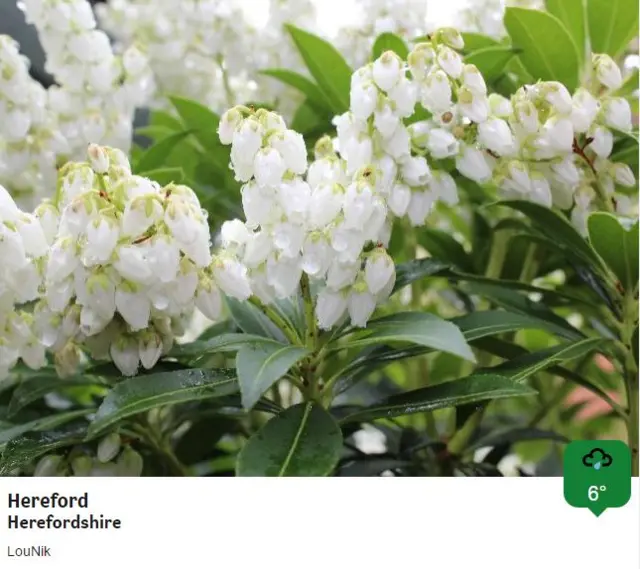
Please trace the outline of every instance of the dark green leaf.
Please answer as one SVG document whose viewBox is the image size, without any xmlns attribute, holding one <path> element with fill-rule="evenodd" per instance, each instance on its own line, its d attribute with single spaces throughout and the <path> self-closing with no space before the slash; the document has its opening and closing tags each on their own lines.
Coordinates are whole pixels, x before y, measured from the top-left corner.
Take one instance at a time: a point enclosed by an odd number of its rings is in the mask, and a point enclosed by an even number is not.
<svg viewBox="0 0 640 569">
<path fill-rule="evenodd" d="M 548 12 L 560 20 L 567 30 L 572 38 L 576 46 L 580 62 L 584 64 L 587 53 L 586 28 L 586 14 L 584 4 L 584 0 L 545 0 L 545 7 Z"/>
<path fill-rule="evenodd" d="M 466 451 L 471 451 L 485 447 L 494 447 L 502 445 L 512 445 L 520 442 L 542 440 L 550 440 L 565 443 L 570 441 L 564 436 L 552 431 L 539 429 L 534 427 L 517 427 L 503 429 L 493 432 L 479 439 L 471 446 Z"/>
<path fill-rule="evenodd" d="M 557 81 L 564 83 L 571 93 L 578 85 L 579 73 L 579 60 L 577 47 L 564 25 L 554 16 L 545 12 L 513 7 L 508 7 L 505 12 L 504 23 L 513 45 L 521 51 L 519 56 L 523 64 L 536 80 Z"/>
<path fill-rule="evenodd" d="M 396 278 L 394 288 L 395 292 L 416 281 L 428 276 L 436 275 L 451 267 L 450 265 L 439 260 L 430 258 L 414 260 L 396 266 Z"/>
<path fill-rule="evenodd" d="M 622 284 L 625 290 L 632 290 L 638 284 L 639 268 L 638 264 L 639 254 L 639 239 L 638 222 L 636 221 L 630 230 L 625 229 L 614 215 L 603 212 L 595 212 L 589 216 L 588 221 L 589 236 L 591 244 L 613 272 Z"/>
<path fill-rule="evenodd" d="M 273 384 L 287 373 L 289 369 L 310 353 L 309 349 L 274 342 L 270 340 L 259 342 L 251 342 L 240 347 L 236 357 L 236 366 L 244 408 L 249 410 Z"/>
<path fill-rule="evenodd" d="M 601 338 L 589 338 L 564 344 L 521 356 L 510 360 L 490 370 L 501 376 L 509 377 L 515 381 L 521 381 L 534 374 L 561 363 L 584 357 L 593 351 L 603 347 L 607 342 Z"/>
<path fill-rule="evenodd" d="M 97 377 L 86 374 L 85 376 L 73 377 L 62 379 L 56 376 L 36 376 L 21 383 L 13 392 L 8 411 L 10 415 L 14 415 L 26 406 L 52 392 L 61 392 L 81 386 L 88 386 L 92 385 L 105 386 L 108 384 Z"/>
<path fill-rule="evenodd" d="M 292 129 L 308 137 L 313 134 L 319 133 L 332 128 L 330 120 L 330 116 L 327 116 L 306 100 L 296 109 L 291 125 Z"/>
<path fill-rule="evenodd" d="M 342 449 L 342 434 L 338 425 L 332 417 L 319 405 L 308 402 L 291 407 L 272 419 L 259 431 L 250 438 L 238 456 L 237 471 L 238 476 L 325 476 L 331 473 L 339 460 Z"/>
<path fill-rule="evenodd" d="M 28 432 L 37 431 L 50 430 L 91 413 L 95 410 L 89 409 L 81 409 L 48 415 L 25 423 L 10 426 L 0 429 L 0 447 L 6 443 Z"/>
<path fill-rule="evenodd" d="M 82 442 L 86 433 L 87 423 L 83 421 L 71 423 L 53 430 L 26 434 L 8 442 L 0 460 L 0 475 L 8 475 L 15 469 L 25 466 L 41 456 L 52 452 L 59 448 L 71 446 Z"/>
<path fill-rule="evenodd" d="M 355 422 L 367 422 L 378 419 L 394 417 L 484 401 L 510 397 L 530 395 L 534 394 L 535 390 L 507 378 L 496 375 L 479 373 L 463 378 L 393 396 L 354 413 L 343 419 L 342 423 Z"/>
<path fill-rule="evenodd" d="M 234 352 L 240 349 L 244 345 L 250 343 L 259 344 L 265 341 L 269 341 L 277 345 L 280 344 L 275 340 L 252 334 L 236 333 L 224 333 L 210 338 L 206 340 L 198 340 L 188 343 L 174 346 L 170 353 L 171 357 L 198 356 L 219 352 Z"/>
<path fill-rule="evenodd" d="M 163 405 L 168 405 L 203 399 L 226 396 L 237 392 L 239 387 L 233 370 L 207 370 L 191 369 L 129 378 L 116 385 L 107 395 L 98 410 L 89 428 L 88 435 L 91 438 L 123 419 Z"/>
<path fill-rule="evenodd" d="M 468 54 L 465 58 L 466 63 L 475 65 L 482 74 L 488 83 L 492 82 L 502 74 L 506 65 L 517 52 L 511 47 L 505 47 L 499 46 L 497 47 L 486 47 Z"/>
<path fill-rule="evenodd" d="M 267 69 L 259 71 L 262 74 L 271 77 L 298 90 L 306 96 L 306 100 L 314 106 L 321 110 L 330 112 L 331 108 L 320 88 L 308 78 L 296 72 L 285 69 Z"/>
<path fill-rule="evenodd" d="M 336 114 L 344 113 L 349 109 L 350 89 L 352 70 L 338 51 L 328 42 L 321 38 L 289 24 L 284 25 L 290 34 L 308 69 L 329 103 L 332 111 Z"/>
<path fill-rule="evenodd" d="M 578 232 L 565 217 L 546 207 L 529 201 L 503 201 L 501 205 L 517 210 L 526 215 L 543 233 L 560 247 L 568 254 L 597 269 L 603 269 L 602 260 L 590 245 Z"/>
<path fill-rule="evenodd" d="M 352 347 L 385 344 L 391 342 L 404 342 L 416 344 L 452 354 L 467 360 L 474 362 L 475 358 L 463 335 L 457 326 L 432 314 L 420 312 L 401 312 L 370 321 L 366 329 L 349 339 L 348 346 Z"/>
<path fill-rule="evenodd" d="M 377 37 L 374 43 L 372 51 L 372 61 L 378 59 L 385 51 L 391 51 L 397 54 L 403 61 L 407 59 L 409 51 L 403 39 L 399 36 L 390 32 L 384 32 Z"/>
<path fill-rule="evenodd" d="M 632 39 L 638 35 L 638 0 L 588 0 L 586 2 L 591 49 L 595 53 L 605 53 L 615 57 L 620 56 Z"/>
<path fill-rule="evenodd" d="M 454 266 L 465 272 L 474 272 L 474 266 L 470 257 L 461 244 L 453 238 L 450 234 L 440 230 L 434 229 L 422 228 L 418 233 L 418 241 L 427 251 L 431 257 Z"/>
<path fill-rule="evenodd" d="M 372 456 L 358 458 L 346 464 L 339 469 L 338 476 L 343 477 L 365 477 L 378 476 L 386 471 L 406 468 L 412 465 L 410 462 L 400 460 L 392 458 L 381 458 Z"/>
</svg>

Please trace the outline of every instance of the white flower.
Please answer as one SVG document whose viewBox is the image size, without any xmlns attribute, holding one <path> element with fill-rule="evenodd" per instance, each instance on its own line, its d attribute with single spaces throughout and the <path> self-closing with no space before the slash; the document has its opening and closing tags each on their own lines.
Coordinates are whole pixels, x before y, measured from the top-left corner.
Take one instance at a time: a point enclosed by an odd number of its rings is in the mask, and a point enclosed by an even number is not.
<svg viewBox="0 0 640 569">
<path fill-rule="evenodd" d="M 389 104 L 385 104 L 381 108 L 376 110 L 374 116 L 374 126 L 385 139 L 391 137 L 398 126 L 400 122 L 400 118 L 391 107 Z"/>
<path fill-rule="evenodd" d="M 351 291 L 348 298 L 348 310 L 352 325 L 359 327 L 366 327 L 367 322 L 375 310 L 376 304 L 376 299 L 368 290 L 362 290 L 358 287 Z"/>
<path fill-rule="evenodd" d="M 329 330 L 340 321 L 347 309 L 347 299 L 344 293 L 325 288 L 318 295 L 316 304 L 315 313 L 320 329 Z"/>
<path fill-rule="evenodd" d="M 490 108 L 490 112 L 495 116 L 501 118 L 507 118 L 512 114 L 513 110 L 512 106 L 510 101 L 504 97 L 496 93 L 492 93 L 488 96 L 488 100 Z"/>
<path fill-rule="evenodd" d="M 453 134 L 447 130 L 439 128 L 434 128 L 428 131 L 426 144 L 427 148 L 433 157 L 437 159 L 441 159 L 457 155 L 459 148 L 459 143 Z"/>
<path fill-rule="evenodd" d="M 527 100 L 517 102 L 514 107 L 515 117 L 522 128 L 528 133 L 533 133 L 537 131 L 539 126 L 538 119 L 538 113 L 536 108 L 531 101 L 525 101 Z"/>
<path fill-rule="evenodd" d="M 391 279 L 395 279 L 395 268 L 393 260 L 383 248 L 377 248 L 370 256 L 367 260 L 365 266 L 365 281 L 370 292 L 375 295 L 382 291 L 388 284 Z"/>
<path fill-rule="evenodd" d="M 632 120 L 631 109 L 628 101 L 622 98 L 613 98 L 606 101 L 604 105 L 604 116 L 606 125 L 622 131 L 629 131 L 632 127 Z"/>
<path fill-rule="evenodd" d="M 572 110 L 572 99 L 570 94 L 566 87 L 561 83 L 553 81 L 547 81 L 539 85 L 540 92 L 551 105 L 556 112 L 563 115 L 571 114 Z"/>
<path fill-rule="evenodd" d="M 564 185 L 570 188 L 576 187 L 580 180 L 580 174 L 574 162 L 573 155 L 569 155 L 559 162 L 552 164 L 551 168 L 557 180 Z"/>
<path fill-rule="evenodd" d="M 418 94 L 418 88 L 415 82 L 410 80 L 406 77 L 402 77 L 396 86 L 388 91 L 388 98 L 394 103 L 397 114 L 402 117 L 408 117 L 413 114 L 417 100 Z"/>
<path fill-rule="evenodd" d="M 102 174 L 106 173 L 109 167 L 109 157 L 105 148 L 96 144 L 90 144 L 88 150 L 88 154 L 92 170 L 98 174 Z"/>
<path fill-rule="evenodd" d="M 82 253 L 82 259 L 85 265 L 89 265 L 105 263 L 109 260 L 116 246 L 119 235 L 119 228 L 115 222 L 103 217 L 97 218 L 88 224 L 86 228 L 86 235 L 87 241 Z"/>
<path fill-rule="evenodd" d="M 270 140 L 270 144 L 278 151 L 285 163 L 286 169 L 296 174 L 301 174 L 305 172 L 307 168 L 307 152 L 304 140 L 302 135 L 292 130 L 287 129 L 276 134 Z"/>
<path fill-rule="evenodd" d="M 478 128 L 478 142 L 486 148 L 502 156 L 508 156 L 513 154 L 515 150 L 515 141 L 513 135 L 509 126 L 505 120 L 498 118 L 489 118 L 488 120 L 480 124 Z"/>
<path fill-rule="evenodd" d="M 428 183 L 431 178 L 431 173 L 427 162 L 424 157 L 409 157 L 404 159 L 401 165 L 401 175 L 405 182 L 410 186 L 423 186 Z"/>
<path fill-rule="evenodd" d="M 400 183 L 396 183 L 392 188 L 389 198 L 388 203 L 389 208 L 396 216 L 401 217 L 406 213 L 410 203 L 412 194 L 411 190 L 407 185 Z"/>
<path fill-rule="evenodd" d="M 635 176 L 632 170 L 628 165 L 621 163 L 617 163 L 612 166 L 611 173 L 617 183 L 627 187 L 633 187 L 636 185 L 636 181 Z"/>
<path fill-rule="evenodd" d="M 586 132 L 591 126 L 599 110 L 599 102 L 585 89 L 579 88 L 574 95 L 571 114 L 571 119 L 575 132 L 580 133 Z"/>
<path fill-rule="evenodd" d="M 410 137 L 409 132 L 405 126 L 401 124 L 398 127 L 390 138 L 383 141 L 383 150 L 396 159 L 399 159 L 410 154 Z M 366 161 L 363 165 L 367 163 Z"/>
<path fill-rule="evenodd" d="M 431 191 L 413 191 L 411 197 L 410 205 L 407 211 L 407 215 L 411 224 L 415 227 L 424 225 L 427 216 L 430 212 L 434 202 L 434 196 Z"/>
<path fill-rule="evenodd" d="M 280 153 L 274 148 L 263 148 L 256 154 L 254 163 L 255 179 L 260 186 L 274 187 L 281 183 L 284 174 L 287 168 L 287 166 Z"/>
<path fill-rule="evenodd" d="M 151 303 L 148 297 L 142 292 L 138 292 L 135 287 L 129 287 L 124 284 L 116 288 L 115 299 L 116 307 L 119 313 L 129 325 L 132 331 L 142 330 L 148 327 L 151 310 Z"/>
<path fill-rule="evenodd" d="M 163 351 L 163 347 L 162 338 L 156 333 L 149 333 L 140 337 L 139 344 L 139 358 L 143 367 L 148 370 L 152 369 L 160 358 Z"/>
<path fill-rule="evenodd" d="M 436 58 L 438 65 L 452 78 L 457 79 L 461 76 L 463 68 L 463 64 L 461 56 L 450 48 L 446 46 L 438 46 Z"/>
<path fill-rule="evenodd" d="M 159 201 L 152 195 L 141 196 L 126 204 L 122 220 L 122 228 L 123 234 L 134 237 L 140 236 L 152 225 L 162 218 L 163 211 Z"/>
<path fill-rule="evenodd" d="M 388 51 L 384 53 L 373 63 L 372 72 L 373 79 L 381 90 L 388 91 L 394 87 L 400 80 L 402 73 L 402 63 L 399 57 L 393 51 Z"/>
<path fill-rule="evenodd" d="M 613 135 L 609 129 L 599 125 L 595 125 L 587 134 L 588 138 L 592 138 L 589 148 L 594 151 L 599 158 L 606 158 L 611 154 L 613 147 Z"/>
<path fill-rule="evenodd" d="M 462 114 L 475 123 L 481 123 L 487 120 L 489 112 L 489 104 L 485 94 L 479 94 L 465 87 L 463 87 L 458 90 L 458 104 Z"/>
<path fill-rule="evenodd" d="M 112 344 L 110 350 L 110 354 L 113 361 L 124 376 L 132 376 L 136 374 L 140 363 L 138 347 L 134 341 L 125 337 L 123 337 Z"/>
<path fill-rule="evenodd" d="M 245 300 L 251 296 L 251 290 L 247 275 L 247 269 L 240 263 L 232 259 L 216 258 L 212 263 L 214 278 L 219 287 L 228 295 L 241 300 Z"/>
<path fill-rule="evenodd" d="M 557 155 L 571 152 L 573 143 L 574 135 L 573 127 L 571 121 L 567 118 L 552 117 L 546 122 L 541 130 L 539 137 L 535 140 L 536 152 L 536 157 L 541 159 L 550 158 Z"/>
<path fill-rule="evenodd" d="M 431 181 L 429 187 L 437 199 L 441 200 L 449 205 L 453 205 L 457 204 L 459 200 L 457 192 L 457 187 L 454 178 L 446 172 L 433 172 L 433 176 Z"/>
<path fill-rule="evenodd" d="M 222 297 L 219 289 L 211 279 L 207 278 L 200 280 L 195 299 L 196 307 L 208 318 L 214 321 L 219 318 L 222 310 Z"/>
<path fill-rule="evenodd" d="M 218 132 L 221 143 L 225 145 L 231 144 L 233 141 L 234 132 L 242 122 L 242 113 L 235 108 L 231 108 L 222 114 L 218 128 Z"/>
<path fill-rule="evenodd" d="M 469 145 L 462 144 L 460 153 L 456 159 L 456 167 L 461 174 L 470 179 L 479 183 L 485 183 L 489 181 L 492 175 L 492 169 L 488 161 L 483 152 Z"/>
<path fill-rule="evenodd" d="M 479 95 L 486 95 L 487 91 L 485 80 L 475 65 L 468 64 L 463 67 L 462 74 L 462 83 L 466 88 Z"/>
<path fill-rule="evenodd" d="M 360 120 L 367 120 L 375 110 L 378 98 L 378 91 L 372 81 L 359 79 L 357 73 L 352 76 L 350 95 L 350 108 L 354 116 Z"/>
<path fill-rule="evenodd" d="M 452 103 L 451 99 L 452 95 L 451 85 L 447 76 L 442 70 L 438 69 L 429 73 L 422 85 L 421 96 L 421 103 L 426 109 L 434 113 L 445 111 L 451 107 Z"/>
<path fill-rule="evenodd" d="M 605 54 L 593 54 L 592 59 L 597 78 L 600 83 L 611 90 L 617 90 L 622 84 L 623 80 L 621 70 L 611 58 L 611 57 Z"/>
</svg>

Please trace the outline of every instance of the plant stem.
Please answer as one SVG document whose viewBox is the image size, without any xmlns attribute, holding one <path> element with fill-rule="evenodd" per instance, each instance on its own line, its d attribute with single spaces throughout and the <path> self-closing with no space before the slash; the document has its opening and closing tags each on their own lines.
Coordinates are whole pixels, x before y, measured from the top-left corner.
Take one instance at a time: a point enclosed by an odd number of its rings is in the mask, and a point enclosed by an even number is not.
<svg viewBox="0 0 640 569">
<path fill-rule="evenodd" d="M 248 299 L 252 304 L 261 310 L 283 333 L 292 344 L 299 345 L 302 343 L 298 335 L 279 314 L 269 306 L 264 304 L 259 298 L 253 296 Z"/>
<path fill-rule="evenodd" d="M 318 338 L 318 332 L 317 323 L 315 317 L 314 303 L 313 302 L 308 275 L 304 273 L 301 280 L 301 289 L 303 297 L 305 309 L 306 336 L 305 341 L 306 345 L 310 348 L 314 348 L 317 344 Z"/>
</svg>

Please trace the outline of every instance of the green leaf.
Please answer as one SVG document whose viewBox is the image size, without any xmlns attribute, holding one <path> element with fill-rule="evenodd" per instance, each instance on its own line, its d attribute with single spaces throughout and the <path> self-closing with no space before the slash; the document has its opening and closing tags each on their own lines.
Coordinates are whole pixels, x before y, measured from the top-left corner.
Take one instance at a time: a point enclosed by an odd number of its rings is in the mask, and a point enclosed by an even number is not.
<svg viewBox="0 0 640 569">
<path fill-rule="evenodd" d="M 372 61 L 377 60 L 385 51 L 391 51 L 395 53 L 405 62 L 409 54 L 409 50 L 403 39 L 399 36 L 390 32 L 386 32 L 379 35 L 375 40 L 372 51 Z"/>
<path fill-rule="evenodd" d="M 505 47 L 499 46 L 497 47 L 486 47 L 468 54 L 465 58 L 465 63 L 475 65 L 482 74 L 487 82 L 492 82 L 502 74 L 506 65 L 517 52 L 511 47 Z"/>
<path fill-rule="evenodd" d="M 50 430 L 69 422 L 92 413 L 93 409 L 82 409 L 78 410 L 68 411 L 45 416 L 25 423 L 10 426 L 0 430 L 0 447 L 12 440 L 28 432 L 37 431 Z"/>
<path fill-rule="evenodd" d="M 71 423 L 53 430 L 26 434 L 8 442 L 0 460 L 0 476 L 8 475 L 14 470 L 30 463 L 41 456 L 52 452 L 59 448 L 71 446 L 82 442 L 86 433 L 87 423 L 83 421 Z"/>
<path fill-rule="evenodd" d="M 595 212 L 589 216 L 588 221 L 589 238 L 592 245 L 620 281 L 626 290 L 631 290 L 638 284 L 639 270 L 638 262 L 639 256 L 639 242 L 638 220 L 634 223 L 630 230 L 625 229 L 614 215 L 603 212 Z"/>
<path fill-rule="evenodd" d="M 464 43 L 463 53 L 470 53 L 482 49 L 490 47 L 497 47 L 501 45 L 497 40 L 489 36 L 478 33 L 470 32 L 463 32 L 461 33 Z"/>
<path fill-rule="evenodd" d="M 457 326 L 430 313 L 414 312 L 400 312 L 370 321 L 366 329 L 349 339 L 348 346 L 353 347 L 384 344 L 390 342 L 406 342 L 423 346 L 455 355 L 474 363 L 475 357 L 460 330 Z"/>
<path fill-rule="evenodd" d="M 519 211 L 527 216 L 544 235 L 558 246 L 568 255 L 578 259 L 584 263 L 602 271 L 604 267 L 601 259 L 596 252 L 567 219 L 549 208 L 532 202 L 515 200 L 499 202 L 499 204 Z"/>
<path fill-rule="evenodd" d="M 236 366 L 242 399 L 243 407 L 247 410 L 251 409 L 260 398 L 273 384 L 287 373 L 290 369 L 311 352 L 306 348 L 277 343 L 271 340 L 265 340 L 261 342 L 251 342 L 240 347 L 236 357 Z"/>
<path fill-rule="evenodd" d="M 193 131 L 194 135 L 206 150 L 218 149 L 221 145 L 217 132 L 219 121 L 219 116 L 207 107 L 195 101 L 176 96 L 171 96 L 170 99 L 186 128 Z"/>
<path fill-rule="evenodd" d="M 296 72 L 284 69 L 267 69 L 259 71 L 261 74 L 275 79 L 298 90 L 306 96 L 306 100 L 314 106 L 321 110 L 331 111 L 331 107 L 320 88 L 308 78 Z"/>
<path fill-rule="evenodd" d="M 181 124 L 178 122 L 178 129 L 173 129 L 166 126 L 150 125 L 135 129 L 135 135 L 144 137 L 150 139 L 154 143 L 155 143 L 178 131 L 184 130 Z"/>
<path fill-rule="evenodd" d="M 564 83 L 571 93 L 578 85 L 579 71 L 579 59 L 577 47 L 564 25 L 554 16 L 545 12 L 520 8 L 508 7 L 505 12 L 504 23 L 514 47 L 521 50 L 520 57 L 523 64 L 536 80 L 553 80 Z"/>
<path fill-rule="evenodd" d="M 246 333 L 267 338 L 271 338 L 281 342 L 286 342 L 286 337 L 283 333 L 262 311 L 252 304 L 248 302 L 242 302 L 230 297 L 226 297 L 226 302 L 232 319 L 241 330 Z"/>
<path fill-rule="evenodd" d="M 88 438 L 92 438 L 121 420 L 163 405 L 168 405 L 229 395 L 237 392 L 239 387 L 233 370 L 211 370 L 190 369 L 185 370 L 147 375 L 129 378 L 116 385 L 105 397 L 89 427 Z"/>
<path fill-rule="evenodd" d="M 309 137 L 314 134 L 318 134 L 332 128 L 329 116 L 325 116 L 312 104 L 306 99 L 297 109 L 292 120 L 291 129 Z"/>
<path fill-rule="evenodd" d="M 267 422 L 265 426 L 251 437 L 239 454 L 236 470 L 238 476 L 327 476 L 333 471 L 340 457 L 342 449 L 342 433 L 337 423 L 320 405 L 309 402 L 295 405 Z"/>
<path fill-rule="evenodd" d="M 174 346 L 170 353 L 170 357 L 199 356 L 219 352 L 233 352 L 238 350 L 244 345 L 250 343 L 260 343 L 269 339 L 255 334 L 233 333 L 225 333 L 203 340 L 198 340 L 188 343 Z M 269 340 L 275 343 L 279 343 L 274 340 Z"/>
<path fill-rule="evenodd" d="M 638 35 L 638 0 L 587 0 L 586 4 L 589 27 L 589 32 L 592 52 L 608 54 L 615 58 L 621 54 L 633 38 Z"/>
<path fill-rule="evenodd" d="M 491 368 L 492 372 L 512 379 L 516 381 L 521 381 L 534 374 L 559 364 L 586 356 L 593 351 L 603 347 L 608 342 L 601 338 L 588 338 L 578 341 L 564 344 L 524 355 L 510 360 L 498 366 Z"/>
<path fill-rule="evenodd" d="M 97 377 L 88 375 L 63 379 L 56 376 L 42 376 L 36 375 L 36 376 L 22 382 L 13 392 L 9 405 L 8 411 L 9 415 L 14 415 L 26 406 L 52 392 L 63 392 L 67 390 L 82 386 L 106 386 L 109 384 Z"/>
<path fill-rule="evenodd" d="M 341 114 L 349 110 L 351 76 L 353 72 L 340 53 L 328 42 L 321 38 L 287 23 L 285 27 L 291 36 L 308 69 L 329 103 L 332 111 L 336 114 Z"/>
<path fill-rule="evenodd" d="M 466 272 L 474 272 L 474 265 L 469 255 L 458 241 L 448 233 L 436 229 L 422 228 L 418 233 L 418 241 L 420 245 L 424 247 L 431 256 L 443 262 L 448 263 Z"/>
<path fill-rule="evenodd" d="M 584 63 L 587 52 L 586 29 L 586 14 L 584 4 L 584 0 L 545 0 L 545 6 L 547 11 L 558 19 L 566 28 L 575 43 L 580 62 Z"/>
<path fill-rule="evenodd" d="M 532 389 L 508 378 L 497 375 L 479 373 L 467 377 L 392 396 L 356 412 L 343 419 L 341 423 L 360 422 L 367 422 L 378 419 L 394 417 L 484 401 L 519 396 L 531 395 L 537 393 Z"/>
<path fill-rule="evenodd" d="M 151 110 L 149 124 L 153 127 L 162 127 L 174 132 L 184 130 L 182 123 L 175 115 L 163 110 Z"/>
<path fill-rule="evenodd" d="M 505 445 L 512 445 L 516 443 L 527 441 L 548 440 L 565 443 L 570 442 L 567 438 L 553 431 L 544 430 L 533 427 L 517 427 L 498 430 L 480 438 L 465 450 L 468 452 L 485 447 L 493 447 Z"/>
<path fill-rule="evenodd" d="M 617 96 L 628 97 L 630 96 L 639 89 L 639 83 L 640 71 L 637 67 L 629 71 L 620 88 L 616 90 L 614 94 Z"/>
<path fill-rule="evenodd" d="M 396 278 L 393 291 L 395 292 L 414 282 L 428 276 L 432 276 L 441 273 L 450 268 L 450 265 L 439 260 L 430 258 L 414 260 L 396 266 Z"/>
<path fill-rule="evenodd" d="M 149 171 L 139 173 L 139 175 L 146 177 L 157 182 L 162 186 L 172 183 L 178 184 L 183 182 L 185 178 L 185 174 L 182 168 L 178 167 L 168 167 L 166 168 L 160 168 Z"/>
<path fill-rule="evenodd" d="M 188 130 L 175 133 L 161 140 L 144 151 L 138 160 L 135 165 L 135 173 L 147 172 L 159 169 L 165 167 L 167 159 L 174 149 L 190 135 L 191 131 Z"/>
</svg>

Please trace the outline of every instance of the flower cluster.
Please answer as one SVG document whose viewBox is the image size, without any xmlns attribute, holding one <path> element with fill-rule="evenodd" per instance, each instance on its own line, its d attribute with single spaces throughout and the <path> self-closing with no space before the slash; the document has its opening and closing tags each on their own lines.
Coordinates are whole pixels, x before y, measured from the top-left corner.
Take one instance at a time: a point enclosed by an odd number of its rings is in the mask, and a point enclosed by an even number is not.
<svg viewBox="0 0 640 569">
<path fill-rule="evenodd" d="M 96 359 L 110 357 L 125 376 L 135 374 L 140 365 L 149 370 L 171 346 L 175 335 L 180 334 L 185 320 L 196 306 L 211 319 L 218 316 L 221 303 L 220 287 L 229 294 L 242 298 L 248 297 L 241 270 L 237 275 L 236 267 L 211 256 L 209 228 L 206 215 L 193 191 L 186 186 L 170 184 L 164 187 L 148 179 L 132 174 L 126 157 L 118 150 L 90 144 L 88 163 L 68 163 L 62 170 L 56 198 L 52 204 L 44 204 L 39 211 L 42 219 L 54 220 L 59 214 L 59 223 L 50 234 L 52 241 L 46 262 L 44 278 L 44 296 L 35 309 L 36 326 L 43 344 L 55 353 L 61 371 L 73 371 L 81 347 Z"/>
<path fill-rule="evenodd" d="M 5 188 L 0 185 L 0 259 L 2 259 L 2 269 L 0 273 L 0 380 L 4 379 L 9 371 L 20 359 L 31 368 L 37 369 L 45 363 L 44 350 L 33 333 L 33 316 L 22 306 L 37 299 L 40 293 L 43 261 L 48 249 L 46 238 L 38 219 L 33 215 L 20 210 Z"/>
<path fill-rule="evenodd" d="M 382 33 L 391 32 L 411 41 L 427 32 L 425 2 L 418 0 L 396 0 L 392 3 L 385 0 L 357 0 L 359 12 L 356 26 L 344 27 L 339 30 L 335 40 L 338 48 L 345 55 L 352 66 L 359 67 L 363 65 L 369 60 L 375 39 Z"/>
<path fill-rule="evenodd" d="M 233 108 L 223 115 L 220 125 L 220 138 L 223 143 L 232 145 L 231 163 L 238 180 L 243 181 L 242 198 L 246 221 L 235 220 L 225 223 L 222 229 L 222 239 L 226 254 L 238 259 L 247 267 L 252 291 L 264 303 L 291 296 L 297 291 L 302 278 L 311 280 L 317 293 L 316 314 L 320 328 L 329 329 L 349 314 L 352 325 L 364 326 L 378 302 L 387 298 L 395 281 L 394 264 L 384 249 L 389 237 L 389 227 L 386 223 L 386 207 L 377 187 L 383 181 L 382 172 L 366 165 L 351 173 L 347 172 L 347 164 L 335 154 L 330 139 L 320 139 L 316 149 L 316 161 L 307 168 L 307 152 L 301 135 L 287 128 L 283 119 L 277 114 L 262 110 L 253 113 L 246 108 Z"/>
<path fill-rule="evenodd" d="M 19 51 L 17 43 L 9 37 L 0 35 L 0 183 L 9 189 L 23 207 L 30 208 L 34 207 L 42 194 L 55 185 L 56 173 L 56 156 L 67 152 L 66 142 L 57 129 L 54 117 L 48 107 L 46 90 L 29 75 L 29 62 Z"/>
<path fill-rule="evenodd" d="M 136 107 L 145 103 L 152 93 L 154 85 L 145 54 L 134 45 L 129 48 L 120 56 L 114 54 L 108 36 L 96 28 L 96 21 L 90 4 L 85 0 L 25 0 L 22 4 L 28 22 L 35 26 L 46 55 L 46 69 L 55 79 L 58 86 L 48 89 L 48 105 L 57 118 L 57 126 L 69 145 L 68 157 L 81 157 L 89 143 L 109 144 L 127 151 L 131 140 L 133 114 Z"/>
</svg>

